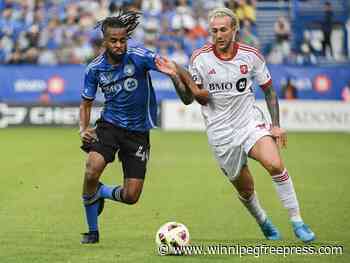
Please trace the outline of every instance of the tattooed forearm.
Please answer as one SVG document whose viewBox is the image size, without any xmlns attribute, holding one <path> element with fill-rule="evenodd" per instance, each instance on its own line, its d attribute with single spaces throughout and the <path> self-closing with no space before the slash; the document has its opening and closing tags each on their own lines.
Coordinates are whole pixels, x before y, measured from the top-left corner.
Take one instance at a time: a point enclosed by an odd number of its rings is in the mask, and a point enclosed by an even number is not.
<svg viewBox="0 0 350 263">
<path fill-rule="evenodd" d="M 265 98 L 269 112 L 271 117 L 273 127 L 274 126 L 280 127 L 279 114 L 279 110 L 278 97 L 272 86 L 269 86 L 265 91 Z"/>
<path fill-rule="evenodd" d="M 174 76 L 171 76 L 172 81 L 175 87 L 177 93 L 180 98 L 185 105 L 191 104 L 192 103 L 194 99 L 192 94 L 190 90 L 187 89 L 181 80 L 178 75 Z"/>
</svg>

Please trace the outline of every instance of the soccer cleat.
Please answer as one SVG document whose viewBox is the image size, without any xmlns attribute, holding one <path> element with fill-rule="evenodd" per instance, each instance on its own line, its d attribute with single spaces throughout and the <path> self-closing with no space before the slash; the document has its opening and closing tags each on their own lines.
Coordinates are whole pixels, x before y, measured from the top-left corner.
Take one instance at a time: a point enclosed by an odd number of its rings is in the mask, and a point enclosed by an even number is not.
<svg viewBox="0 0 350 263">
<path fill-rule="evenodd" d="M 293 229 L 295 234 L 297 238 L 306 243 L 315 240 L 315 235 L 311 230 L 308 225 L 304 224 L 304 222 L 300 221 L 302 222 L 292 222 Z"/>
<path fill-rule="evenodd" d="M 280 240 L 281 238 L 280 234 L 278 230 L 272 223 L 267 217 L 264 223 L 260 225 L 260 227 L 263 233 L 267 240 Z"/>
<path fill-rule="evenodd" d="M 82 233 L 81 245 L 82 244 L 91 244 L 98 243 L 99 241 L 99 232 L 97 231 L 91 231 L 87 233 Z"/>
</svg>

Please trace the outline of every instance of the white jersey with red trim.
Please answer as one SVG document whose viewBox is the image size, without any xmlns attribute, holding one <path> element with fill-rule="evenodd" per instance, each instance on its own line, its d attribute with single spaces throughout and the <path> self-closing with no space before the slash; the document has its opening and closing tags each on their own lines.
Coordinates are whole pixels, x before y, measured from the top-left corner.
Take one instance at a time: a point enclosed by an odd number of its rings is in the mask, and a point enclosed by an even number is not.
<svg viewBox="0 0 350 263">
<path fill-rule="evenodd" d="M 189 69 L 193 79 L 196 83 L 209 91 L 210 101 L 207 106 L 202 106 L 202 113 L 206 127 L 209 141 L 210 144 L 215 145 L 225 144 L 231 141 L 233 137 L 238 135 L 241 130 L 249 124 L 249 122 L 255 118 L 256 113 L 254 109 L 255 98 L 252 86 L 254 79 L 264 89 L 270 85 L 272 81 L 264 59 L 257 49 L 237 42 L 233 44 L 233 57 L 229 59 L 221 59 L 215 51 L 213 44 L 209 44 L 195 51 L 192 55 L 191 61 Z"/>
</svg>

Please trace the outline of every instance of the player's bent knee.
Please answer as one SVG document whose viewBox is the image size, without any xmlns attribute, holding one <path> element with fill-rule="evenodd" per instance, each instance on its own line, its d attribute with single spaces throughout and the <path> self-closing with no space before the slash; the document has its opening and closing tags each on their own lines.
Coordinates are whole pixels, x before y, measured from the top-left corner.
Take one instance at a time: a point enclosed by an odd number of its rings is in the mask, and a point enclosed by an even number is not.
<svg viewBox="0 0 350 263">
<path fill-rule="evenodd" d="M 125 203 L 131 205 L 132 205 L 138 202 L 139 199 L 142 192 L 134 189 L 127 189 L 124 194 L 123 197 L 124 204 Z"/>
<path fill-rule="evenodd" d="M 136 204 L 138 202 L 140 195 L 136 194 L 137 195 L 126 194 L 123 199 L 124 203 L 131 205 Z"/>
<path fill-rule="evenodd" d="M 268 164 L 268 168 L 267 168 L 270 174 L 272 175 L 281 174 L 283 172 L 284 168 L 283 162 L 280 160 L 275 160 L 273 161 Z"/>
</svg>

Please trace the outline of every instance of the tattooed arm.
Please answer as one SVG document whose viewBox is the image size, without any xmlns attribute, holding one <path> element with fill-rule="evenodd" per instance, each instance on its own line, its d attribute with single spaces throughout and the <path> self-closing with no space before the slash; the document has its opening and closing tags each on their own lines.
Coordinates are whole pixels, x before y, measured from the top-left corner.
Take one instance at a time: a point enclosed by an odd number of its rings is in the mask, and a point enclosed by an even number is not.
<svg viewBox="0 0 350 263">
<path fill-rule="evenodd" d="M 191 93 L 194 98 L 198 103 L 202 105 L 206 105 L 208 103 L 209 97 L 209 93 L 207 90 L 203 89 L 201 85 L 200 86 L 195 83 L 192 78 L 188 71 L 184 69 L 180 66 L 176 65 L 177 72 L 179 77 L 180 77 L 182 82 L 185 87 L 187 92 Z"/>
<path fill-rule="evenodd" d="M 177 93 L 182 102 L 186 105 L 188 105 L 192 103 L 194 99 L 192 92 L 188 89 L 186 87 L 180 78 L 178 74 L 170 76 L 170 77 L 173 83 Z"/>
<path fill-rule="evenodd" d="M 278 97 L 275 91 L 272 86 L 272 84 L 265 89 L 264 88 L 265 98 L 272 122 L 271 134 L 276 140 L 277 145 L 281 147 L 286 147 L 287 143 L 287 137 L 286 132 L 284 129 L 280 128 L 279 109 Z"/>
<path fill-rule="evenodd" d="M 273 85 L 269 85 L 264 91 L 265 95 L 265 100 L 267 104 L 268 109 L 271 117 L 273 127 L 280 127 L 279 114 L 279 108 L 278 97 L 275 91 L 272 86 Z"/>
</svg>

